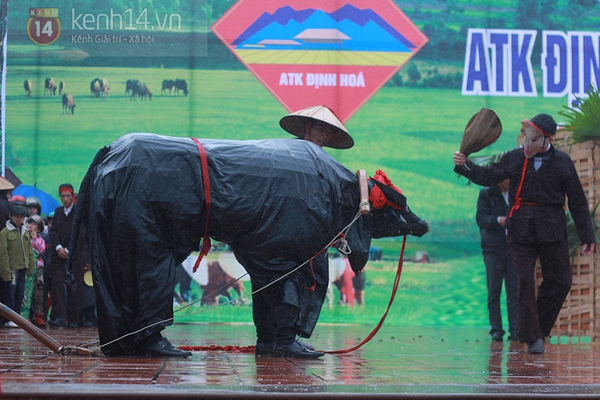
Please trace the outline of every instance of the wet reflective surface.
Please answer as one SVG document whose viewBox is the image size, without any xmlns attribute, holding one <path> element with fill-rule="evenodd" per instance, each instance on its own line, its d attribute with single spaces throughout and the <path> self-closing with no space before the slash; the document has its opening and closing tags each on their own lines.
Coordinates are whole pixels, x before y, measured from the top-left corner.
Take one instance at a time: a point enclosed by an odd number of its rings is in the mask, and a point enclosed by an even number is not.
<svg viewBox="0 0 600 400">
<path fill-rule="evenodd" d="M 417 397 L 482 398 L 514 396 L 600 398 L 600 343 L 561 344 L 547 343 L 545 355 L 529 355 L 522 344 L 511 342 L 491 342 L 485 328 L 384 327 L 374 339 L 360 349 L 348 354 L 337 355 L 327 354 L 320 359 L 290 359 L 266 357 L 256 357 L 252 354 L 215 350 L 194 352 L 189 359 L 111 358 L 97 356 L 58 355 L 19 328 L 0 328 L 0 398 L 169 398 L 312 397 Z M 254 327 L 248 324 L 177 324 L 162 332 L 177 346 L 246 346 L 254 344 Z M 370 333 L 372 326 L 318 325 L 313 338 L 306 341 L 321 350 L 338 350 L 354 346 Z M 51 327 L 44 330 L 62 345 L 97 347 L 97 331 L 91 328 L 68 329 Z"/>
</svg>

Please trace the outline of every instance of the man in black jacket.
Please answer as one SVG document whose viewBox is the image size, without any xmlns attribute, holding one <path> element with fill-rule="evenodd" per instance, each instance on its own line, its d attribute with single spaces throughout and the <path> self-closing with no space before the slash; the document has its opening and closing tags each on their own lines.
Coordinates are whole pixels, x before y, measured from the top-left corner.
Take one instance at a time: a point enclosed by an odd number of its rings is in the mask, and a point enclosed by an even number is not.
<svg viewBox="0 0 600 400">
<path fill-rule="evenodd" d="M 571 214 L 576 225 L 579 238 L 583 244 L 581 253 L 584 257 L 593 254 L 595 247 L 595 234 L 585 194 L 573 163 L 568 155 L 552 146 L 557 127 L 555 120 L 548 114 L 538 114 L 532 120 L 522 120 L 522 132 L 525 139 L 523 148 L 514 149 L 503 155 L 500 161 L 485 167 L 476 165 L 459 152 L 454 153 L 455 171 L 479 185 L 490 186 L 510 178 L 509 200 L 511 208 L 506 222 L 507 238 L 512 259 L 517 272 L 519 287 L 519 316 L 518 320 L 520 341 L 528 344 L 528 352 L 533 353 L 544 353 L 544 338 L 549 335 L 572 284 L 572 276 L 567 235 L 566 217 L 564 209 L 566 195 Z M 535 298 L 535 266 L 538 256 L 541 264 L 543 281 Z"/>
<path fill-rule="evenodd" d="M 68 249 L 73 223 L 74 212 L 76 205 L 76 195 L 71 184 L 66 183 L 59 186 L 59 195 L 63 206 L 56 207 L 52 226 L 49 232 L 52 245 L 51 267 L 52 271 L 52 307 L 50 325 L 62 327 L 77 328 L 80 316 L 82 291 L 84 283 L 83 276 L 87 258 L 84 244 L 85 228 L 80 229 L 77 249 Z M 65 267 L 68 253 L 75 250 L 73 264 L 73 273 L 77 284 L 75 289 L 65 285 L 66 276 Z"/>
<path fill-rule="evenodd" d="M 495 341 L 502 341 L 505 332 L 502 327 L 502 321 L 500 301 L 503 282 L 505 283 L 509 329 L 509 340 L 519 341 L 517 325 L 518 313 L 517 307 L 518 297 L 516 272 L 511 259 L 506 239 L 505 223 L 508 212 L 508 198 L 509 180 L 507 179 L 498 184 L 481 190 L 478 198 L 476 220 L 480 229 L 482 249 L 486 271 L 488 294 L 488 310 L 491 329 L 490 334 Z"/>
</svg>

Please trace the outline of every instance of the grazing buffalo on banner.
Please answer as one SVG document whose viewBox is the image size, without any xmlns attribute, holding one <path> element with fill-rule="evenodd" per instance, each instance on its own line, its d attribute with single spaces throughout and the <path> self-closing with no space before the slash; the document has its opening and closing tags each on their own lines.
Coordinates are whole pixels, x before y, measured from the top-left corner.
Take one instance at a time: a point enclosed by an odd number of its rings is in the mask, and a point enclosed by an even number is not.
<svg viewBox="0 0 600 400">
<path fill-rule="evenodd" d="M 134 93 L 133 92 L 136 87 L 141 86 L 141 82 L 139 80 L 135 79 L 128 79 L 124 84 L 126 85 L 125 94 L 125 96 L 130 96 Z"/>
<path fill-rule="evenodd" d="M 263 288 L 296 268 L 286 279 L 293 279 L 305 288 L 297 299 L 303 337 L 309 337 L 315 326 L 325 297 L 328 284 L 327 251 L 321 251 L 359 214 L 360 188 L 356 174 L 347 169 L 314 143 L 298 139 L 272 139 L 243 141 L 200 139 L 201 147 L 189 138 L 168 137 L 144 133 L 134 133 L 122 137 L 99 151 L 82 182 L 74 225 L 81 217 L 86 226 L 92 261 L 102 351 L 107 355 L 139 355 L 140 343 L 172 323 L 172 299 L 175 282 L 175 268 L 196 250 L 205 233 L 215 240 L 229 244 L 237 260 L 248 271 L 254 288 Z M 367 262 L 371 239 L 409 234 L 421 236 L 428 231 L 428 225 L 409 210 L 408 206 L 386 204 L 357 219 L 344 237 L 350 251 L 348 258 L 353 270 L 359 274 Z M 405 200 L 400 193 L 371 179 L 368 184 L 371 191 L 388 189 Z M 207 195 L 203 173 L 208 173 L 209 191 Z M 199 156 L 203 148 L 207 157 Z M 201 167 L 204 159 L 208 168 Z"/>
<path fill-rule="evenodd" d="M 56 93 L 56 87 L 54 78 L 46 78 L 45 81 L 44 95 L 55 95 Z"/>
<path fill-rule="evenodd" d="M 62 110 L 63 114 L 74 114 L 74 110 L 76 106 L 74 102 L 74 97 L 71 93 L 67 94 L 66 93 L 62 95 Z"/>
<path fill-rule="evenodd" d="M 32 81 L 28 79 L 24 81 L 23 86 L 23 87 L 25 91 L 25 95 L 26 97 L 30 97 L 31 96 L 32 86 Z"/>
</svg>

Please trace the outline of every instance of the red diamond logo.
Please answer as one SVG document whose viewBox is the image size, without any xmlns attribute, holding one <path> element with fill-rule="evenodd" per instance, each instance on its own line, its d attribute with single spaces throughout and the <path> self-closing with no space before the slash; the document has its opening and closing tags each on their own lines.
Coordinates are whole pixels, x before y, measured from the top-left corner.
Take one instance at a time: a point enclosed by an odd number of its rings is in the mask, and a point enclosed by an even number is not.
<svg viewBox="0 0 600 400">
<path fill-rule="evenodd" d="M 400 69 L 403 65 L 427 43 L 427 38 L 391 0 L 359 0 L 337 1 L 309 0 L 238 0 L 211 28 L 215 34 L 281 103 L 290 112 L 320 104 L 325 105 L 333 109 L 344 123 Z"/>
</svg>

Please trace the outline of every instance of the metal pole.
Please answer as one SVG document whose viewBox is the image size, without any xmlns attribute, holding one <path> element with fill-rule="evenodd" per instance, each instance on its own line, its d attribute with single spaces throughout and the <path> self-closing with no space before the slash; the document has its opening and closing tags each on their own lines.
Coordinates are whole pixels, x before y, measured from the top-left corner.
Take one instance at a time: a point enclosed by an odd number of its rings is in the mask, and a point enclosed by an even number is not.
<svg viewBox="0 0 600 400">
<path fill-rule="evenodd" d="M 94 356 L 95 352 L 91 349 L 79 347 L 67 346 L 61 346 L 58 342 L 34 325 L 8 307 L 4 304 L 0 302 L 0 315 L 13 322 L 53 351 L 58 354 L 75 354 L 85 356 Z"/>
<path fill-rule="evenodd" d="M 21 316 L 2 303 L 0 303 L 0 315 L 9 320 L 13 322 L 33 336 L 40 341 L 49 348 L 56 353 L 60 352 L 62 347 L 59 343 Z"/>
</svg>

